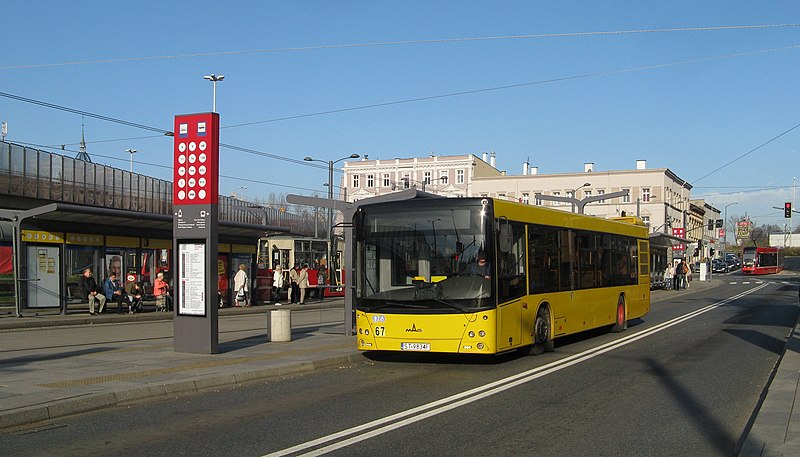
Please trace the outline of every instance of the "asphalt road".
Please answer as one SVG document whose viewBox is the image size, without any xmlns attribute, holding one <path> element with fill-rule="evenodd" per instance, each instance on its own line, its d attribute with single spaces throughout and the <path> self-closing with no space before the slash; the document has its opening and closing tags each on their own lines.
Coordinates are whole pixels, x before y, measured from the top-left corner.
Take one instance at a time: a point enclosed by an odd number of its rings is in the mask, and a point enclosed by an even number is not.
<svg viewBox="0 0 800 457">
<path fill-rule="evenodd" d="M 360 363 L 229 389 L 88 413 L 2 437 L 3 455 L 225 456 L 310 455 L 418 456 L 423 455 L 614 455 L 733 455 L 798 315 L 796 287 L 777 284 L 743 284 L 739 282 L 653 304 L 653 311 L 621 334 L 595 332 L 559 342 L 555 352 L 536 357 L 509 355 L 487 359 L 419 354 L 368 355 Z"/>
</svg>

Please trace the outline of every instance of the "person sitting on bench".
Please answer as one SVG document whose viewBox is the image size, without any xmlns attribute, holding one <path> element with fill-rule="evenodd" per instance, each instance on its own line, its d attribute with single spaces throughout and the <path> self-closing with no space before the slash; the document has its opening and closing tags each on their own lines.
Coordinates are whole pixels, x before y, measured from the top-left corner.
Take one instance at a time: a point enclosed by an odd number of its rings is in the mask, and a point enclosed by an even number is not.
<svg viewBox="0 0 800 457">
<path fill-rule="evenodd" d="M 125 292 L 117 278 L 116 274 L 112 271 L 104 283 L 104 290 L 107 300 L 117 303 L 117 311 L 120 315 L 124 312 L 122 307 L 127 301 Z M 129 306 L 129 313 L 133 314 L 132 312 Z"/>
<path fill-rule="evenodd" d="M 88 298 L 90 315 L 102 314 L 105 308 L 106 302 L 106 298 L 103 294 L 98 284 L 92 275 L 92 269 L 87 268 L 83 271 L 83 275 L 79 279 L 79 284 L 81 296 L 84 298 Z M 99 308 L 96 314 L 95 310 L 95 304 L 99 302 Z"/>
<path fill-rule="evenodd" d="M 141 312 L 142 308 L 144 291 L 140 283 L 135 281 L 131 281 L 125 285 L 125 291 L 127 295 L 130 309 L 132 313 L 137 312 Z"/>
</svg>

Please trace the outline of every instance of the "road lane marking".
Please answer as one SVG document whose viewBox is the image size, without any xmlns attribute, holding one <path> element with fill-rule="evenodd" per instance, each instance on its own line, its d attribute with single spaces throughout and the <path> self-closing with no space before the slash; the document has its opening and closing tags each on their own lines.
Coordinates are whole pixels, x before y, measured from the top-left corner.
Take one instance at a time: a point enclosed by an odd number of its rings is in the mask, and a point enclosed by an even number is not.
<svg viewBox="0 0 800 457">
<path fill-rule="evenodd" d="M 769 284 L 762 284 L 753 288 L 699 309 L 654 326 L 587 350 L 521 373 L 438 400 L 360 425 L 262 456 L 265 457 L 277 457 L 291 455 L 311 449 L 302 456 L 316 456 L 325 454 L 380 435 L 494 395 L 585 361 L 653 335 L 688 320 L 692 319 L 764 288 Z M 325 447 L 313 449 L 333 442 Z"/>
</svg>

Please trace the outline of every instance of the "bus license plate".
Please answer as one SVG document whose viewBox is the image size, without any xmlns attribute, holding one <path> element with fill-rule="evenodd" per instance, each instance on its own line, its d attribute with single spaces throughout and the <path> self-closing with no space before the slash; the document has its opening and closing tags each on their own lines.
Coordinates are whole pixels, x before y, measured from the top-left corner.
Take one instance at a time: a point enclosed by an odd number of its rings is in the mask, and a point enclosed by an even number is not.
<svg viewBox="0 0 800 457">
<path fill-rule="evenodd" d="M 402 342 L 401 345 L 401 350 L 406 351 L 430 351 L 430 343 L 416 343 Z"/>
</svg>

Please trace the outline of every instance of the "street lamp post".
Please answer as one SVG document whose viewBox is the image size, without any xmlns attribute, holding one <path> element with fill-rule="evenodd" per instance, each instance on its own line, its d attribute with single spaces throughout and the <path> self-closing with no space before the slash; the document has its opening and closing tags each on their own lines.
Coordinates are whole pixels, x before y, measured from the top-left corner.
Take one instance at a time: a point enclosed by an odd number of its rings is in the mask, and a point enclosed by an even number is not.
<svg viewBox="0 0 800 457">
<path fill-rule="evenodd" d="M 571 191 L 572 197 L 573 198 L 577 199 L 576 194 L 577 190 L 581 189 L 582 188 L 587 187 L 591 185 L 591 184 L 587 182 L 582 185 L 576 188 Z M 575 213 L 575 205 L 573 202 L 571 205 L 571 212 Z"/>
<path fill-rule="evenodd" d="M 724 261 L 727 249 L 727 238 L 728 234 L 727 227 L 727 209 L 729 206 L 737 204 L 739 202 L 734 202 L 727 204 L 724 208 L 723 233 L 724 231 L 723 242 L 723 248 L 722 252 L 723 256 Z"/>
<path fill-rule="evenodd" d="M 213 95 L 212 112 L 216 112 L 216 82 L 224 80 L 224 75 L 217 75 L 213 74 L 204 76 L 204 80 L 205 79 L 213 82 Z"/>
<path fill-rule="evenodd" d="M 132 174 L 133 155 L 137 152 L 139 152 L 135 149 L 126 149 L 126 153 L 127 151 L 130 155 L 130 166 L 129 170 Z"/>
<path fill-rule="evenodd" d="M 328 179 L 328 199 L 333 201 L 333 183 L 334 165 L 343 160 L 360 158 L 360 154 L 352 154 L 349 156 L 334 160 L 325 161 L 318 159 L 314 159 L 309 156 L 304 157 L 304 161 L 328 163 L 328 170 L 329 174 Z M 335 250 L 333 234 L 333 208 L 328 208 L 328 235 L 330 242 L 330 247 L 328 255 L 328 270 L 329 278 L 333 276 L 331 270 Z"/>
</svg>

